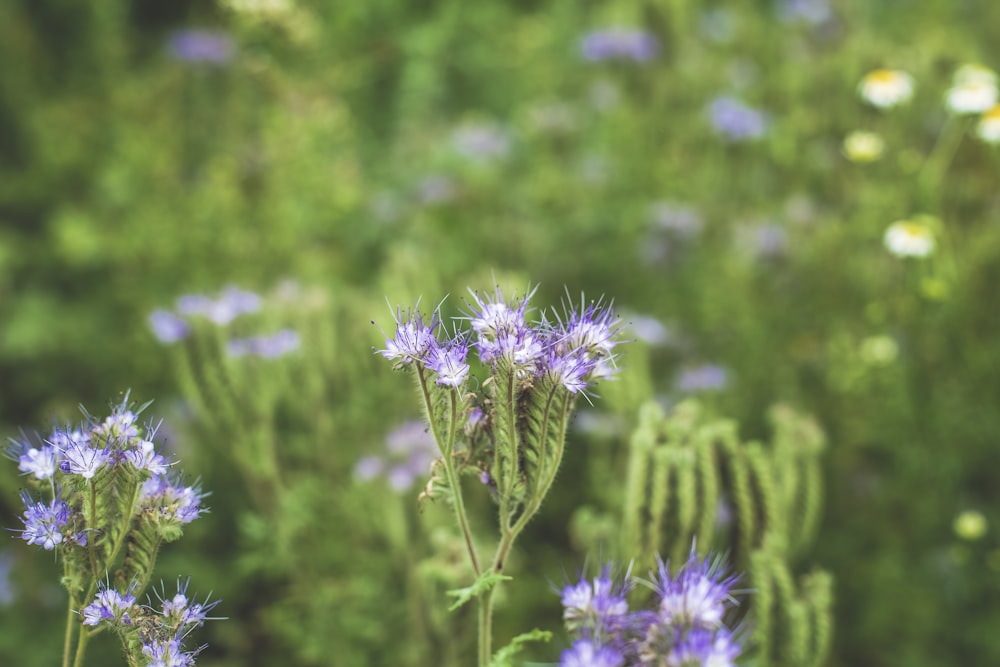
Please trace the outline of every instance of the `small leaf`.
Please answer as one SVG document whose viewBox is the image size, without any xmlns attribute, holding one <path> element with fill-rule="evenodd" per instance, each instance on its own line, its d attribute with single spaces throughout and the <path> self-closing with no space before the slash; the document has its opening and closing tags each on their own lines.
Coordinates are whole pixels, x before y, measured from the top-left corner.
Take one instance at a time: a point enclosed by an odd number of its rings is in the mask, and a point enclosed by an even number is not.
<svg viewBox="0 0 1000 667">
<path fill-rule="evenodd" d="M 514 667 L 513 659 L 522 649 L 525 643 L 533 641 L 549 642 L 553 634 L 548 631 L 543 631 L 536 628 L 530 632 L 520 634 L 512 639 L 508 645 L 498 650 L 494 655 L 489 663 L 489 667 Z"/>
<path fill-rule="evenodd" d="M 447 591 L 447 595 L 457 598 L 455 602 L 449 607 L 449 611 L 453 611 L 492 588 L 502 581 L 510 580 L 510 577 L 491 570 L 483 573 L 471 586 L 464 588 Z"/>
</svg>

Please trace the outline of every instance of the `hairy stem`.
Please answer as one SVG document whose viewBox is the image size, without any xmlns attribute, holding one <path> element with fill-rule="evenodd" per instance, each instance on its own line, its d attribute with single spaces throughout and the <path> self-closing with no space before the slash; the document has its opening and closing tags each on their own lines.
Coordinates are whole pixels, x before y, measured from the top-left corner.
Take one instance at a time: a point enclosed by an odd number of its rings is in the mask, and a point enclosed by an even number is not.
<svg viewBox="0 0 1000 667">
<path fill-rule="evenodd" d="M 76 610 L 78 603 L 74 596 L 70 594 L 69 599 L 64 639 L 63 658 L 62 663 L 63 667 L 70 667 L 70 659 L 72 643 L 76 625 Z"/>
</svg>

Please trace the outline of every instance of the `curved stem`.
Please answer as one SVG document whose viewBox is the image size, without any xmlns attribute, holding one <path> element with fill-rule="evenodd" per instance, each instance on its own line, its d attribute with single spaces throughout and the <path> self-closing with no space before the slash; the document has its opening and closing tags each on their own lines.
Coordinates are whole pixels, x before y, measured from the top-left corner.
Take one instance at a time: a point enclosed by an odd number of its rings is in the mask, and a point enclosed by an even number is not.
<svg viewBox="0 0 1000 667">
<path fill-rule="evenodd" d="M 447 433 L 443 439 L 433 415 L 433 406 L 424 370 L 421 366 L 416 366 L 416 374 L 432 434 L 443 456 L 446 475 L 449 486 L 452 490 L 453 502 L 456 518 L 463 536 L 471 564 L 477 578 L 482 573 L 472 538 L 472 534 L 465 509 L 459 478 L 455 470 L 452 454 L 454 449 L 458 422 L 458 405 L 457 390 L 449 391 L 449 416 Z"/>
</svg>

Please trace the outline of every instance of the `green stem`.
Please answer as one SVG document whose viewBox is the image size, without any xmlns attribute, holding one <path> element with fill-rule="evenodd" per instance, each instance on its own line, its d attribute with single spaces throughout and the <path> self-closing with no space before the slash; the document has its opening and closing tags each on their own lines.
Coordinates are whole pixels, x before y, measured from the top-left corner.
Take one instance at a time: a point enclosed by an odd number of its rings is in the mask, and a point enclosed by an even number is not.
<svg viewBox="0 0 1000 667">
<path fill-rule="evenodd" d="M 76 609 L 78 604 L 74 596 L 70 594 L 69 600 L 64 641 L 63 658 L 62 663 L 63 667 L 70 667 L 70 662 L 71 648 L 76 626 Z"/>
<path fill-rule="evenodd" d="M 928 198 L 934 198 L 933 204 L 937 205 L 936 197 L 948 168 L 956 153 L 969 125 L 970 120 L 950 115 L 941 131 L 931 152 L 928 156 L 919 174 L 919 181 L 923 187 Z"/>
<path fill-rule="evenodd" d="M 114 563 L 118 556 L 126 540 L 127 535 L 129 532 L 129 526 L 132 520 L 139 497 L 141 488 L 141 484 L 137 481 L 133 486 L 128 511 L 122 518 L 124 523 L 122 525 L 115 543 L 105 564 L 105 568 L 110 568 Z"/>
<path fill-rule="evenodd" d="M 448 484 L 452 491 L 455 515 L 464 539 L 469 558 L 477 578 L 481 575 L 481 570 L 473 542 L 471 529 L 467 518 L 459 479 L 455 469 L 452 455 L 456 438 L 458 419 L 458 407 L 457 390 L 449 391 L 449 412 L 448 431 L 444 439 L 439 431 L 434 416 L 430 393 L 423 367 L 417 365 L 416 374 L 427 414 L 427 419 L 435 439 L 443 455 L 445 470 Z"/>
<path fill-rule="evenodd" d="M 490 569 L 500 575 L 516 539 L 537 512 L 544 498 L 555 479 L 564 450 L 566 429 L 573 402 L 568 395 L 563 403 L 559 436 L 556 440 L 558 444 L 558 451 L 553 459 L 554 463 L 543 478 L 540 485 L 525 508 L 512 527 L 501 524 L 502 535 Z M 480 600 L 478 619 L 479 631 L 479 667 L 488 667 L 492 652 L 492 616 L 494 595 L 499 583 L 488 589 Z"/>
<path fill-rule="evenodd" d="M 82 667 L 86 648 L 87 641 L 90 635 L 86 632 L 81 632 L 74 661 L 73 662 L 73 667 Z"/>
</svg>

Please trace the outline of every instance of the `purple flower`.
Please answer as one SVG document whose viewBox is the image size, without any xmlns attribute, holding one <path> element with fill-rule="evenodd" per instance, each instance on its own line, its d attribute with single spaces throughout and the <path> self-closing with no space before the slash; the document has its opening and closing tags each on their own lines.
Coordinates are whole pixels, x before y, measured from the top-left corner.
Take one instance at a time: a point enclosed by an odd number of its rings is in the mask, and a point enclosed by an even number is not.
<svg viewBox="0 0 1000 667">
<path fill-rule="evenodd" d="M 629 611 L 626 596 L 631 585 L 628 572 L 624 577 L 624 584 L 615 584 L 611 577 L 611 566 L 606 566 L 600 575 L 593 580 L 593 584 L 585 579 L 581 579 L 577 584 L 565 587 L 562 592 L 562 602 L 564 609 L 564 619 L 570 629 L 582 629 L 596 635 L 620 625 Z"/>
<path fill-rule="evenodd" d="M 386 348 L 378 351 L 384 358 L 396 362 L 395 367 L 403 367 L 415 361 L 424 363 L 429 352 L 436 343 L 433 332 L 439 323 L 436 314 L 432 314 L 430 324 L 425 326 L 420 313 L 415 309 L 404 314 L 401 309 L 397 309 L 394 319 L 396 326 L 393 338 L 387 338 L 385 342 Z"/>
<path fill-rule="evenodd" d="M 47 504 L 40 502 L 34 502 L 26 492 L 22 492 L 21 496 L 26 509 L 23 515 L 24 528 L 21 532 L 21 537 L 30 544 L 42 546 L 45 550 L 52 550 L 63 541 L 62 528 L 69 522 L 70 512 L 68 505 L 57 497 L 52 500 Z"/>
<path fill-rule="evenodd" d="M 113 589 L 107 588 L 102 585 L 93 602 L 82 610 L 84 618 L 83 625 L 95 626 L 105 620 L 126 625 L 132 625 L 132 620 L 130 614 L 137 600 L 130 590 L 123 594 Z"/>
<path fill-rule="evenodd" d="M 187 338 L 190 334 L 191 330 L 190 326 L 187 322 L 170 311 L 159 309 L 151 313 L 149 317 L 149 323 L 154 335 L 160 343 L 170 344 Z"/>
<path fill-rule="evenodd" d="M 176 60 L 193 63 L 224 64 L 230 60 L 234 51 L 234 46 L 230 37 L 223 32 L 200 29 L 188 29 L 175 32 L 168 39 L 168 53 Z"/>
<path fill-rule="evenodd" d="M 559 665 L 563 667 L 622 667 L 624 663 L 624 656 L 612 647 L 606 646 L 600 646 L 590 639 L 579 639 L 571 647 L 562 653 Z"/>
<path fill-rule="evenodd" d="M 469 372 L 470 368 L 466 360 L 468 352 L 468 344 L 461 338 L 456 338 L 446 343 L 433 345 L 429 351 L 426 366 L 437 374 L 436 382 L 440 385 L 458 387 L 463 384 Z"/>
<path fill-rule="evenodd" d="M 364 456 L 356 462 L 354 473 L 355 477 L 361 481 L 368 481 L 382 474 L 384 467 L 384 462 L 380 457 L 374 456 Z"/>
<path fill-rule="evenodd" d="M 510 152 L 510 139 L 498 126 L 485 124 L 476 124 L 461 127 L 453 133 L 451 139 L 454 150 L 461 156 L 478 161 L 488 161 L 505 157 Z"/>
<path fill-rule="evenodd" d="M 580 48 L 581 54 L 584 60 L 592 62 L 614 60 L 630 60 L 638 62 L 644 62 L 652 59 L 657 55 L 659 48 L 658 40 L 649 33 L 641 30 L 622 28 L 612 28 L 590 32 L 581 39 Z"/>
<path fill-rule="evenodd" d="M 178 579 L 177 586 L 177 593 L 168 600 L 165 593 L 161 596 L 162 612 L 165 622 L 177 630 L 179 634 L 187 634 L 185 628 L 202 626 L 205 620 L 209 620 L 208 614 L 219 602 L 218 600 L 210 602 L 206 599 L 205 603 L 198 603 L 191 600 L 186 596 L 189 580 L 182 582 Z"/>
<path fill-rule="evenodd" d="M 679 391 L 690 392 L 721 390 L 728 384 L 728 371 L 720 365 L 708 364 L 686 369 L 678 379 L 675 385 Z"/>
<path fill-rule="evenodd" d="M 129 449 L 124 452 L 123 456 L 125 460 L 138 470 L 148 470 L 155 475 L 161 475 L 167 472 L 168 464 L 163 456 L 155 452 L 154 445 L 151 441 L 141 440 L 135 449 Z"/>
<path fill-rule="evenodd" d="M 382 475 L 394 491 L 403 492 L 411 488 L 417 479 L 426 475 L 433 461 L 439 454 L 437 443 L 423 421 L 411 420 L 402 424 L 387 435 L 385 440 L 387 456 L 383 457 L 367 456 L 359 460 L 355 467 L 355 474 L 362 482 Z"/>
<path fill-rule="evenodd" d="M 252 292 L 242 290 L 234 286 L 229 286 L 223 290 L 218 299 L 212 299 L 203 295 L 186 295 L 179 298 L 177 302 L 177 311 L 182 315 L 192 315 L 205 317 L 217 325 L 225 326 L 241 315 L 258 312 L 261 308 L 262 300 L 260 296 Z"/>
<path fill-rule="evenodd" d="M 693 549 L 689 559 L 672 577 L 667 563 L 659 559 L 653 587 L 660 599 L 657 615 L 657 622 L 677 628 L 697 627 L 712 630 L 721 627 L 725 611 L 735 602 L 730 592 L 738 577 L 724 575 L 718 562 L 714 563 L 707 559 L 700 561 Z"/>
<path fill-rule="evenodd" d="M 198 485 L 186 486 L 179 482 L 170 479 L 168 475 L 156 474 L 144 482 L 140 491 L 139 506 L 152 514 L 155 519 L 170 523 L 187 524 L 198 518 L 202 512 L 201 501 L 208 494 L 202 493 Z"/>
<path fill-rule="evenodd" d="M 720 628 L 714 631 L 695 627 L 680 637 L 672 647 L 665 663 L 671 667 L 683 667 L 687 665 L 703 665 L 711 667 L 735 667 L 735 660 L 740 651 L 740 647 L 733 639 L 732 635 L 724 628 Z"/>
<path fill-rule="evenodd" d="M 616 341 L 615 337 L 622 329 L 620 318 L 613 314 L 612 304 L 603 305 L 601 300 L 584 305 L 581 296 L 581 306 L 579 310 L 574 306 L 569 309 L 563 335 L 562 341 L 569 349 L 581 351 L 597 359 L 612 359 L 612 350 L 621 341 Z"/>
<path fill-rule="evenodd" d="M 62 459 L 59 464 L 60 469 L 63 473 L 80 475 L 85 479 L 90 479 L 104 466 L 109 462 L 109 454 L 107 450 L 74 443 L 70 448 L 62 451 Z"/>
<path fill-rule="evenodd" d="M 24 451 L 18 457 L 18 467 L 20 471 L 31 474 L 38 480 L 51 478 L 54 474 L 59 453 L 53 445 L 46 445 L 36 448 L 25 445 Z"/>
<path fill-rule="evenodd" d="M 267 359 L 277 358 L 283 356 L 300 348 L 301 342 L 298 333 L 290 329 L 284 329 L 272 335 L 229 340 L 226 347 L 227 353 L 231 356 L 238 357 L 248 355 L 253 355 Z"/>
<path fill-rule="evenodd" d="M 719 96 L 709 106 L 708 111 L 711 122 L 716 131 L 729 141 L 741 141 L 759 138 L 765 134 L 768 124 L 768 119 L 763 113 L 748 106 L 739 100 L 726 96 Z"/>
<path fill-rule="evenodd" d="M 124 400 L 120 405 L 114 407 L 111 415 L 106 418 L 103 424 L 95 426 L 92 431 L 93 436 L 97 441 L 109 444 L 127 444 L 130 440 L 139 437 L 139 428 L 137 424 L 137 415 L 127 408 L 127 404 Z"/>
<path fill-rule="evenodd" d="M 495 337 L 502 332 L 517 334 L 523 331 L 526 325 L 525 316 L 529 302 L 537 289 L 537 286 L 520 299 L 512 296 L 510 305 L 502 291 L 498 286 L 492 295 L 482 295 L 470 289 L 474 304 L 468 304 L 471 310 L 467 316 L 473 329 L 479 336 Z"/>
<path fill-rule="evenodd" d="M 180 638 L 174 637 L 169 639 L 155 638 L 142 645 L 142 653 L 150 660 L 146 663 L 146 667 L 192 667 L 195 663 L 194 659 L 198 652 L 184 652 Z"/>
<path fill-rule="evenodd" d="M 564 354 L 558 354 L 553 346 L 545 362 L 546 371 L 555 382 L 562 384 L 565 389 L 572 393 L 579 393 L 585 390 L 588 385 L 588 379 L 594 371 L 597 365 L 597 360 L 589 357 L 579 350 Z"/>
</svg>

